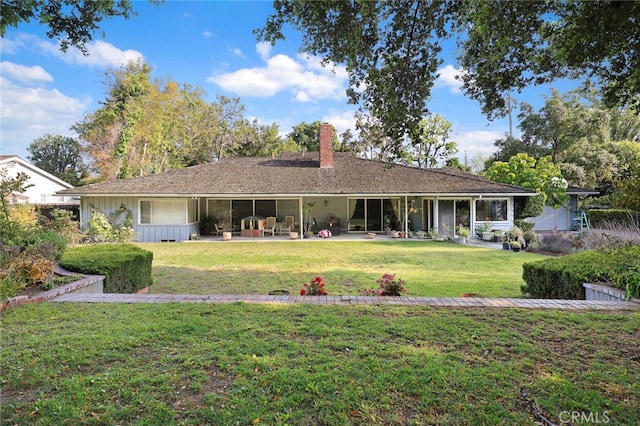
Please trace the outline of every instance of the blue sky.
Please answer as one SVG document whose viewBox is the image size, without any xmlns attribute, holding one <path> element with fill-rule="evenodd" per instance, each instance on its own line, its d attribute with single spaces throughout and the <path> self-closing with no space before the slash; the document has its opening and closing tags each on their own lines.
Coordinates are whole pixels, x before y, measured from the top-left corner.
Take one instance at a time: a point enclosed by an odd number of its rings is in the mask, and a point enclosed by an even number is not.
<svg viewBox="0 0 640 426">
<path fill-rule="evenodd" d="M 90 54 L 86 57 L 71 47 L 66 54 L 59 51 L 56 40 L 46 38 L 46 29 L 32 22 L 9 30 L 1 40 L 0 91 L 1 111 L 0 154 L 27 157 L 29 143 L 47 133 L 74 136 L 69 127 L 98 108 L 105 97 L 105 71 L 139 57 L 152 66 L 154 78 L 169 77 L 175 81 L 201 87 L 207 92 L 207 101 L 214 101 L 217 95 L 239 97 L 246 108 L 245 117 L 265 123 L 276 123 L 284 136 L 297 123 L 319 120 L 332 123 L 340 133 L 349 128 L 355 130 L 354 113 L 358 106 L 348 104 L 345 95 L 348 79 L 344 68 L 338 65 L 333 72 L 321 67 L 319 59 L 299 51 L 300 35 L 290 30 L 287 40 L 273 46 L 257 42 L 252 30 L 263 26 L 272 8 L 272 1 L 167 1 L 159 7 L 139 0 L 133 3 L 138 15 L 126 20 L 121 18 L 102 21 L 101 28 L 106 35 L 97 34 L 87 47 Z M 431 112 L 443 116 L 453 124 L 451 139 L 459 143 L 459 158 L 488 155 L 494 151 L 493 142 L 509 131 L 507 118 L 490 122 L 481 114 L 479 105 L 462 94 L 454 77 L 457 71 L 451 52 L 445 52 L 441 72 L 428 105 Z M 549 87 L 532 89 L 513 97 L 540 107 L 549 91 Z"/>
</svg>

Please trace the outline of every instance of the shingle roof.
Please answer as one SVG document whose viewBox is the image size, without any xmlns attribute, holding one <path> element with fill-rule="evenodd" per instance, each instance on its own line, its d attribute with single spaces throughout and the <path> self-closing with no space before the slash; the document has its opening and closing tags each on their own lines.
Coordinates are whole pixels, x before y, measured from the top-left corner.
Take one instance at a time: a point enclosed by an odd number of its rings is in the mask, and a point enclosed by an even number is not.
<svg viewBox="0 0 640 426">
<path fill-rule="evenodd" d="M 338 195 L 359 194 L 494 194 L 533 195 L 533 190 L 492 182 L 481 177 L 450 169 L 422 169 L 362 159 L 346 153 L 334 153 L 334 168 L 319 168 L 318 153 L 284 154 L 275 158 L 224 158 L 208 164 L 173 170 L 150 176 L 94 184 L 61 191 L 62 194 L 81 195 L 177 195 L 194 196 L 226 194 L 231 195 L 279 195 L 334 194 Z"/>
</svg>

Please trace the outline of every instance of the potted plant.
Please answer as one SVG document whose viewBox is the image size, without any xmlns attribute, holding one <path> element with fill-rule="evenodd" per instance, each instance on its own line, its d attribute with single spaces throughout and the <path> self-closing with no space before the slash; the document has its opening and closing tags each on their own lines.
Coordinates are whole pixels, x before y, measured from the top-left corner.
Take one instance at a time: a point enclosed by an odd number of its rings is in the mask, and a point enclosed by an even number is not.
<svg viewBox="0 0 640 426">
<path fill-rule="evenodd" d="M 505 235 L 503 235 L 502 240 L 502 246 L 503 250 L 510 250 L 510 241 L 509 241 L 507 236 Z"/>
<path fill-rule="evenodd" d="M 537 236 L 535 232 L 531 230 L 530 230 L 523 232 L 523 237 L 528 247 L 531 243 L 536 241 L 537 240 Z"/>
<path fill-rule="evenodd" d="M 521 243 L 517 241 L 513 241 L 510 243 L 511 249 L 511 250 L 515 252 L 519 252 L 521 249 Z"/>
<path fill-rule="evenodd" d="M 518 239 L 523 237 L 523 233 L 521 229 L 517 226 L 513 226 L 507 233 L 509 240 L 513 241 L 517 241 Z"/>
<path fill-rule="evenodd" d="M 204 216 L 200 221 L 200 231 L 201 235 L 210 235 L 212 232 L 214 228 L 214 224 L 216 223 L 216 218 L 213 216 Z"/>
<path fill-rule="evenodd" d="M 460 236 L 462 243 L 466 243 L 467 239 L 470 235 L 470 229 L 462 225 L 458 226 L 457 234 L 459 238 Z"/>
<path fill-rule="evenodd" d="M 501 242 L 504 234 L 505 233 L 501 230 L 493 230 L 494 235 L 493 242 Z"/>
<path fill-rule="evenodd" d="M 310 222 L 311 217 L 310 216 L 317 202 L 308 202 L 303 205 L 303 209 L 304 231 L 304 238 L 310 238 L 313 234 L 311 220 Z"/>
</svg>

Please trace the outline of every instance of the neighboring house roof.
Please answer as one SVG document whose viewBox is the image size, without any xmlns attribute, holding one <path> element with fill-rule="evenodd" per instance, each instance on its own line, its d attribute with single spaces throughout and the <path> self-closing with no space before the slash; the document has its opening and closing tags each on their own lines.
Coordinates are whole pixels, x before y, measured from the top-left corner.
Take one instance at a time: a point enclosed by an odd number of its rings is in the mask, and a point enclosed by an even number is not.
<svg viewBox="0 0 640 426">
<path fill-rule="evenodd" d="M 18 194 L 14 193 L 13 198 L 15 201 L 24 202 L 28 201 L 34 204 L 78 204 L 78 200 L 74 200 L 70 197 L 55 195 L 57 191 L 74 188 L 72 185 L 28 162 L 15 155 L 0 155 L 0 169 L 4 169 L 8 170 L 8 177 L 12 178 L 21 172 L 29 175 L 29 179 L 26 183 L 30 186 L 22 193 Z"/>
<path fill-rule="evenodd" d="M 0 155 L 0 166 L 7 166 L 11 163 L 15 163 L 20 165 L 27 170 L 24 172 L 30 175 L 36 174 L 41 176 L 53 182 L 66 188 L 73 188 L 73 185 L 70 184 L 46 171 L 24 160 L 18 156 L 14 155 Z"/>
<path fill-rule="evenodd" d="M 586 189 L 573 186 L 568 186 L 566 191 L 568 195 L 598 195 L 600 191 Z"/>
<path fill-rule="evenodd" d="M 347 153 L 333 153 L 333 167 L 321 168 L 318 153 L 308 153 L 283 154 L 275 158 L 222 158 L 212 163 L 168 171 L 154 175 L 123 180 L 116 180 L 68 189 L 58 192 L 67 195 L 131 195 L 144 196 L 269 195 L 281 196 L 318 195 L 382 194 L 399 195 L 409 194 L 422 195 L 520 195 L 525 196 L 536 195 L 534 190 L 494 182 L 453 169 L 421 169 L 359 158 Z"/>
</svg>

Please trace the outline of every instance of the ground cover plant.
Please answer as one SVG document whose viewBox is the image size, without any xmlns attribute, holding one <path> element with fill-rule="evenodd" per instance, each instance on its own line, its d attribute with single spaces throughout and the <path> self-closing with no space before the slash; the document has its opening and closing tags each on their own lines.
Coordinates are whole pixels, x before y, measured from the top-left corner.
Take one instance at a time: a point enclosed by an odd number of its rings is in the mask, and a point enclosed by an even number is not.
<svg viewBox="0 0 640 426">
<path fill-rule="evenodd" d="M 608 419 L 610 424 L 631 425 L 640 421 L 640 316 L 637 311 L 593 312 L 542 310 L 452 308 L 405 306 L 350 306 L 211 304 L 170 304 L 154 305 L 45 303 L 8 311 L 2 315 L 0 360 L 2 401 L 0 415 L 4 424 L 57 425 L 62 424 L 114 425 L 201 424 L 312 424 L 316 425 L 497 424 L 540 425 L 542 416 L 557 425 L 573 412 Z"/>
<path fill-rule="evenodd" d="M 522 263 L 546 258 L 538 254 L 505 251 L 458 244 L 417 241 L 365 241 L 328 241 L 205 243 L 139 243 L 142 248 L 153 252 L 153 285 L 149 290 L 154 293 L 230 294 L 265 294 L 274 290 L 288 290 L 292 295 L 299 294 L 300 288 L 318 275 L 322 277 L 329 295 L 359 295 L 362 290 L 377 287 L 376 281 L 385 273 L 394 274 L 403 280 L 408 296 L 425 296 L 444 297 L 459 296 L 466 293 L 489 297 L 523 297 L 519 287 L 524 284 L 522 277 Z"/>
</svg>

